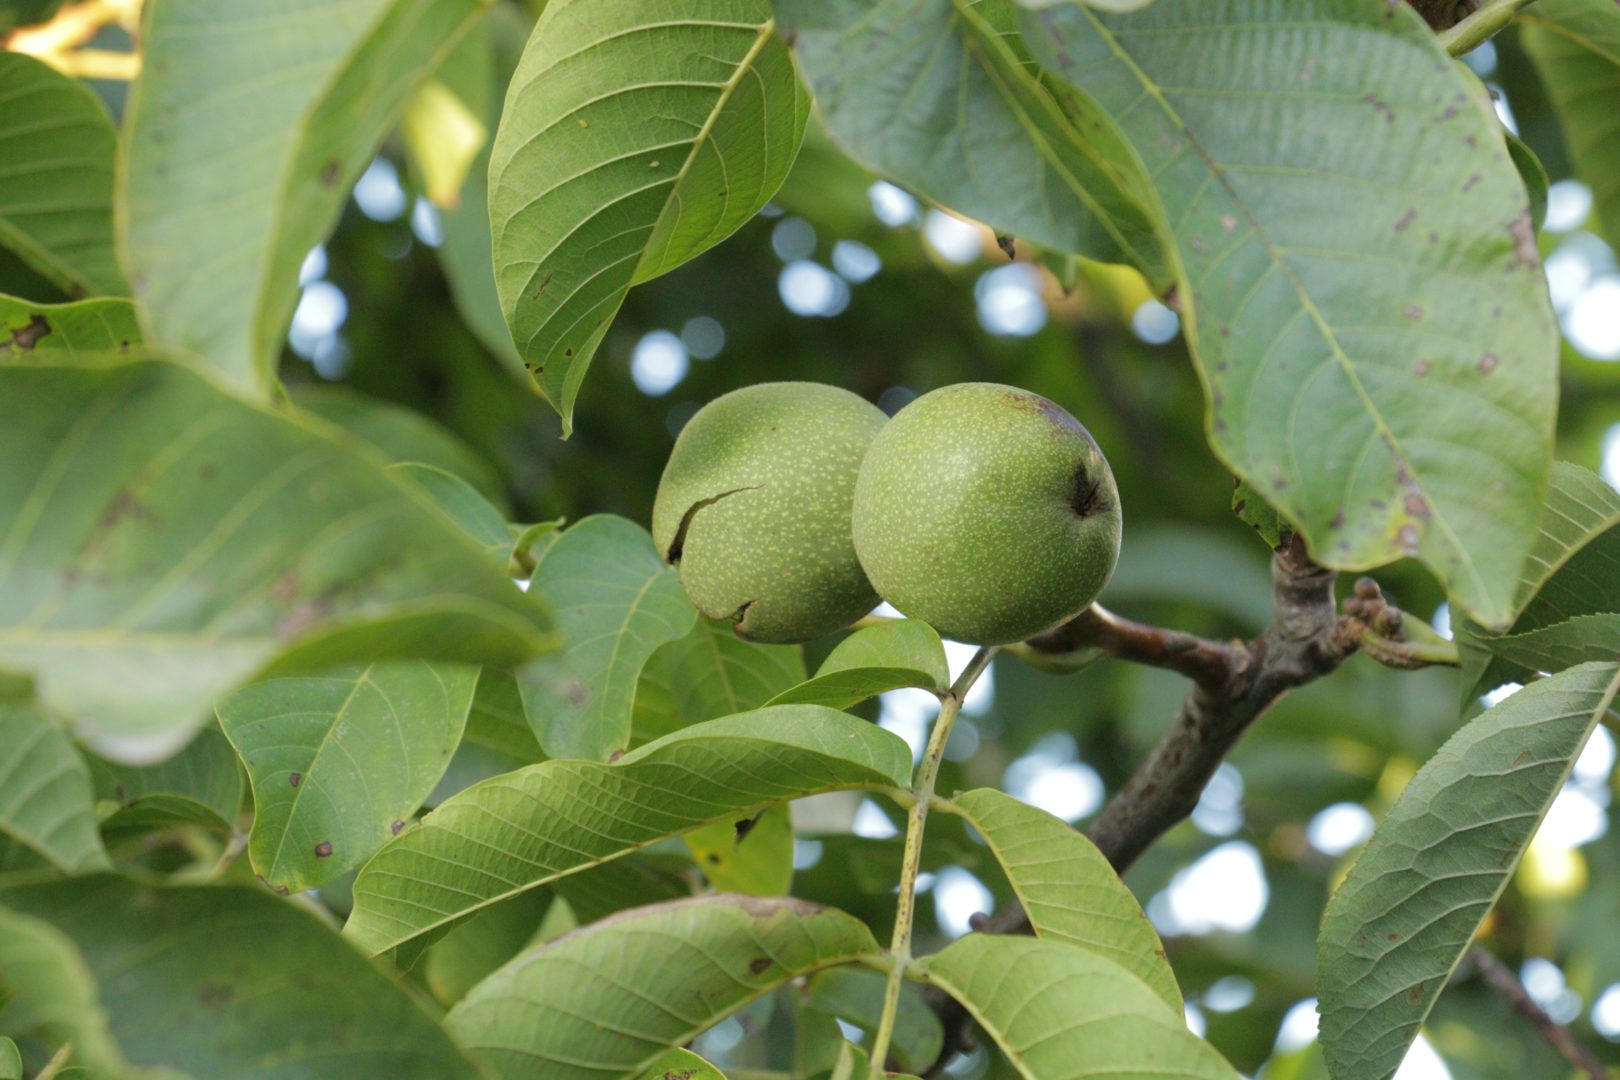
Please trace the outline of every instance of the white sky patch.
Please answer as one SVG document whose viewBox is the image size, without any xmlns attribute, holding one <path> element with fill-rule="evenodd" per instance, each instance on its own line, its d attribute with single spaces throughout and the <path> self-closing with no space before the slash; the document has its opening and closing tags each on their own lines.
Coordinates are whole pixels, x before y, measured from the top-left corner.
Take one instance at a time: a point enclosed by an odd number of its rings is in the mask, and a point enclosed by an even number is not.
<svg viewBox="0 0 1620 1080">
<path fill-rule="evenodd" d="M 851 831 L 858 837 L 869 839 L 887 839 L 898 835 L 898 828 L 878 806 L 870 800 L 864 800 L 857 810 Z"/>
<path fill-rule="evenodd" d="M 348 312 L 347 296 L 336 285 L 325 281 L 314 281 L 305 288 L 296 307 L 289 330 L 289 344 L 296 353 L 307 358 L 313 357 L 323 342 L 329 341 L 345 322 Z"/>
<path fill-rule="evenodd" d="M 902 688 L 881 694 L 879 726 L 901 737 L 911 749 L 914 761 L 919 760 L 926 745 L 929 726 L 938 710 L 939 701 L 931 692 L 917 688 Z"/>
<path fill-rule="evenodd" d="M 989 889 L 976 877 L 968 871 L 959 867 L 951 866 L 943 869 L 938 873 L 933 890 L 937 919 L 942 931 L 952 938 L 959 937 L 968 932 L 972 915 L 989 912 L 993 910 L 994 899 Z"/>
<path fill-rule="evenodd" d="M 1452 1074 L 1426 1037 L 1420 1032 L 1392 1080 L 1452 1080 Z"/>
<path fill-rule="evenodd" d="M 418 240 L 431 247 L 438 247 L 443 243 L 444 237 L 442 222 L 437 208 L 427 199 L 419 197 L 414 202 L 411 215 L 411 228 Z"/>
<path fill-rule="evenodd" d="M 962 711 L 972 715 L 982 714 L 994 701 L 994 676 L 993 667 L 987 667 L 969 691 L 963 703 Z M 978 650 L 976 646 L 949 640 L 943 640 L 949 671 L 953 681 L 959 677 Z"/>
<path fill-rule="evenodd" d="M 328 268 L 328 259 L 326 250 L 323 245 L 315 245 L 307 254 L 300 267 L 298 282 L 301 287 L 324 277 Z"/>
<path fill-rule="evenodd" d="M 885 181 L 878 181 L 867 190 L 875 216 L 885 225 L 896 227 L 915 222 L 919 217 L 919 207 L 917 201 L 907 192 Z"/>
<path fill-rule="evenodd" d="M 817 235 L 813 226 L 802 218 L 790 216 L 780 220 L 772 229 L 771 242 L 773 250 L 784 263 L 808 258 L 815 253 L 817 242 Z"/>
<path fill-rule="evenodd" d="M 1236 975 L 1229 975 L 1221 978 L 1209 986 L 1201 996 L 1200 1001 L 1203 1007 L 1212 1011 L 1223 1013 L 1236 1011 L 1246 1007 L 1255 1000 L 1255 986 L 1249 979 Z"/>
<path fill-rule="evenodd" d="M 397 220 L 406 210 L 408 199 L 395 166 L 385 158 L 375 158 L 355 184 L 353 195 L 356 203 L 365 215 L 374 220 L 383 222 Z"/>
<path fill-rule="evenodd" d="M 1315 998 L 1303 999 L 1291 1006 L 1280 1024 L 1275 1046 L 1279 1052 L 1290 1052 L 1302 1049 L 1316 1040 L 1319 1026 L 1318 1004 Z"/>
<path fill-rule="evenodd" d="M 1613 487 L 1620 490 L 1620 423 L 1616 423 L 1607 430 L 1604 437 L 1600 470 L 1602 477 Z"/>
<path fill-rule="evenodd" d="M 1004 336 L 1028 336 L 1038 332 L 1047 322 L 1047 311 L 1040 292 L 1042 282 L 1039 269 L 1028 263 L 1017 262 L 987 270 L 977 278 L 974 289 L 980 323 L 988 333 Z"/>
<path fill-rule="evenodd" d="M 656 330 L 643 335 L 632 351 L 630 369 L 632 380 L 638 389 L 650 396 L 661 396 L 672 390 L 687 374 L 689 363 L 686 347 L 678 336 L 666 330 Z"/>
<path fill-rule="evenodd" d="M 1591 1011 L 1591 1021 L 1595 1030 L 1606 1039 L 1613 1041 L 1620 1041 L 1620 982 L 1609 986 L 1598 996 Z"/>
<path fill-rule="evenodd" d="M 1556 233 L 1569 231 L 1580 227 L 1586 222 L 1593 205 L 1593 194 L 1588 186 L 1576 180 L 1566 179 L 1552 184 L 1548 191 L 1548 205 L 1543 231 Z"/>
<path fill-rule="evenodd" d="M 795 314 L 808 317 L 831 317 L 842 313 L 849 305 L 850 293 L 848 285 L 843 279 L 815 262 L 803 259 L 791 262 L 784 266 L 778 277 L 779 294 L 785 306 Z"/>
<path fill-rule="evenodd" d="M 1574 765 L 1572 775 L 1575 780 L 1583 784 L 1606 784 L 1614 767 L 1616 755 L 1616 746 L 1614 738 L 1606 728 L 1598 725 L 1593 732 Z"/>
<path fill-rule="evenodd" d="M 1523 688 L 1522 684 L 1515 682 L 1510 682 L 1501 685 L 1483 695 L 1482 700 L 1487 708 L 1492 708 L 1501 703 Z"/>
<path fill-rule="evenodd" d="M 975 261 L 982 252 L 982 243 L 979 229 L 974 225 L 960 218 L 939 209 L 929 209 L 924 218 L 924 233 L 930 246 L 943 258 L 949 262 L 962 265 Z"/>
<path fill-rule="evenodd" d="M 1230 841 L 1215 848 L 1191 865 L 1176 873 L 1167 888 L 1150 901 L 1148 912 L 1156 927 L 1164 934 L 1199 934 L 1220 930 L 1240 933 L 1252 929 L 1263 913 L 1269 898 L 1269 888 L 1258 853 L 1252 845 L 1241 841 Z"/>
<path fill-rule="evenodd" d="M 1606 275 L 1596 280 L 1570 303 L 1562 321 L 1565 334 L 1576 348 L 1589 357 L 1600 360 L 1620 360 L 1620 276 Z"/>
<path fill-rule="evenodd" d="M 1529 957 L 1521 968 L 1520 977 L 1528 995 L 1556 1022 L 1566 1024 L 1579 1015 L 1583 1004 L 1579 995 L 1569 988 L 1564 973 L 1551 961 L 1542 957 Z"/>
<path fill-rule="evenodd" d="M 1244 788 L 1241 774 L 1236 767 L 1223 762 L 1211 777 L 1191 815 L 1193 825 L 1208 835 L 1227 836 L 1234 834 L 1243 824 L 1242 804 Z"/>
<path fill-rule="evenodd" d="M 834 270 L 848 282 L 858 284 L 868 280 L 882 269 L 882 259 L 872 248 L 860 242 L 849 240 L 840 240 L 834 246 L 831 257 Z"/>
<path fill-rule="evenodd" d="M 1187 1027 L 1195 1036 L 1202 1038 L 1206 1031 L 1206 1022 L 1203 1012 L 1197 1005 L 1190 1003 L 1184 1003 L 1184 1020 Z"/>
<path fill-rule="evenodd" d="M 1176 313 L 1158 300 L 1149 299 L 1138 306 L 1131 319 L 1132 330 L 1140 340 L 1153 345 L 1164 344 L 1174 339 L 1180 331 L 1180 319 Z"/>
<path fill-rule="evenodd" d="M 1431 620 L 1431 624 L 1437 633 L 1442 637 L 1449 640 L 1453 637 L 1451 610 L 1448 602 L 1442 602 L 1436 610 Z"/>
<path fill-rule="evenodd" d="M 1075 761 L 1058 763 L 1037 755 L 1028 755 L 1014 761 L 1006 770 L 1004 783 L 1009 793 L 1022 801 L 1072 823 L 1095 812 L 1103 801 L 1104 785 L 1096 771 L 1087 764 Z"/>
<path fill-rule="evenodd" d="M 1366 808 L 1356 803 L 1343 802 L 1324 808 L 1314 816 L 1307 827 L 1307 835 L 1313 846 L 1329 856 L 1340 856 L 1362 843 L 1371 835 L 1374 827 L 1374 818 Z"/>
</svg>

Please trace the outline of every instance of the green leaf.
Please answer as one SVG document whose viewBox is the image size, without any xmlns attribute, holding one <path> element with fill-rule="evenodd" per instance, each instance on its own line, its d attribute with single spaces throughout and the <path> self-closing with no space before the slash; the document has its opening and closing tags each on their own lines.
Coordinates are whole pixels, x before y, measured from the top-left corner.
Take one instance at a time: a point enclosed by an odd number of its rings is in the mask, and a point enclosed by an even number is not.
<svg viewBox="0 0 1620 1080">
<path fill-rule="evenodd" d="M 109 836 L 152 831 L 189 823 L 227 832 L 233 829 L 242 805 L 245 785 L 236 752 L 216 724 L 203 728 L 179 754 L 155 765 L 137 767 L 91 758 L 89 764 L 98 799 L 111 803 L 117 808 L 101 822 L 102 831 Z"/>
<path fill-rule="evenodd" d="M 448 471 L 469 483 L 488 500 L 503 506 L 504 482 L 490 464 L 455 435 L 416 410 L 374 398 L 339 385 L 309 383 L 288 388 L 292 400 L 298 407 L 335 425 L 368 444 L 396 463 L 419 462 Z"/>
<path fill-rule="evenodd" d="M 852 716 L 815 706 L 780 706 L 698 724 L 632 751 L 611 764 L 579 761 L 549 761 L 487 780 L 450 799 L 383 848 L 361 871 L 354 886 L 355 908 L 344 933 L 370 954 L 418 948 L 425 938 L 502 899 L 714 821 L 736 819 L 778 802 L 828 790 L 907 785 L 911 766 L 911 751 L 901 739 Z"/>
<path fill-rule="evenodd" d="M 1620 248 L 1620 153 L 1620 130 L 1614 122 L 1612 103 L 1620 94 L 1620 8 L 1608 0 L 1546 0 L 1516 17 L 1521 39 L 1557 112 L 1578 177 L 1593 189 L 1597 229 L 1612 247 Z"/>
<path fill-rule="evenodd" d="M 0 1080 L 23 1080 L 23 1068 L 21 1056 L 15 1043 L 10 1038 L 0 1037 Z"/>
<path fill-rule="evenodd" d="M 511 530 L 501 512 L 470 484 L 447 470 L 419 462 L 403 462 L 390 466 L 390 470 L 414 485 L 459 528 L 497 560 L 505 560 L 513 545 Z"/>
<path fill-rule="evenodd" d="M 1098 953 L 1138 977 L 1179 1015 L 1184 1002 L 1159 938 L 1134 897 L 1104 857 L 1089 840 L 1057 817 L 995 790 L 979 789 L 956 795 L 951 802 L 983 836 L 1003 868 L 1038 937 L 1069 943 Z"/>
<path fill-rule="evenodd" d="M 107 866 L 107 858 L 97 828 L 93 789 L 89 772 L 70 738 L 36 702 L 9 698 L 0 702 L 0 839 L 20 845 L 68 874 Z"/>
<path fill-rule="evenodd" d="M 758 644 L 735 636 L 729 625 L 700 616 L 690 632 L 680 639 L 661 645 L 647 661 L 636 690 L 632 727 L 636 741 L 648 741 L 699 722 L 763 706 L 780 692 L 802 681 L 805 673 L 801 651 L 797 646 Z"/>
<path fill-rule="evenodd" d="M 95 978 L 71 938 L 45 920 L 0 906 L 0 1028 L 20 1036 L 34 1035 L 55 1045 L 72 1042 L 74 1058 L 114 1077 L 124 1075 L 122 1058 L 108 1028 L 108 1017 L 100 1003 Z"/>
<path fill-rule="evenodd" d="M 1167 1009 L 1164 1000 L 1132 974 L 1095 952 L 1055 940 L 968 934 L 924 962 L 927 978 L 964 1005 L 1026 1080 L 1046 1080 L 1053 1077 L 1107 1076 L 1113 1080 L 1237 1080 L 1238 1075 L 1211 1046 L 1189 1032 L 1181 1013 Z"/>
<path fill-rule="evenodd" d="M 1537 631 L 1491 639 L 1490 646 L 1493 653 L 1504 661 L 1524 669 L 1527 673 L 1558 672 L 1588 661 L 1610 659 L 1620 654 L 1620 613 L 1608 613 L 1579 616 Z"/>
<path fill-rule="evenodd" d="M 554 902 L 554 897 L 544 890 L 534 890 L 490 907 L 458 926 L 426 951 L 423 967 L 424 982 L 443 1005 L 449 1006 L 460 1000 L 475 985 L 513 957 L 535 937 Z"/>
<path fill-rule="evenodd" d="M 1326 907 L 1319 942 L 1317 986 L 1321 1003 L 1321 1040 L 1332 1075 L 1380 1080 L 1393 1076 L 1478 928 L 1497 901 L 1593 728 L 1620 692 L 1620 664 L 1589 663 L 1530 685 L 1461 728 L 1412 779 Z"/>
<path fill-rule="evenodd" d="M 1460 607 L 1491 626 L 1510 620 L 1513 583 L 1534 540 L 1552 448 L 1558 338 L 1523 188 L 1492 115 L 1410 8 L 1355 0 L 1302 0 L 1283 9 L 1268 0 L 1161 0 L 1133 16 L 1102 16 L 1074 4 L 1023 14 L 1024 33 L 1038 59 L 1116 116 L 1155 181 L 1176 248 L 1178 289 L 1190 345 L 1210 395 L 1209 436 L 1219 455 L 1303 532 L 1319 562 L 1358 570 L 1416 554 L 1442 579 Z"/>
<path fill-rule="evenodd" d="M 884 1001 L 886 980 L 881 973 L 856 967 L 843 967 L 821 972 L 807 984 L 803 999 L 803 1008 L 841 1019 L 869 1033 L 875 1032 Z M 940 1057 L 944 1034 L 938 1015 L 918 996 L 903 987 L 897 1010 L 890 1053 L 903 1068 L 917 1072 L 925 1071 Z"/>
<path fill-rule="evenodd" d="M 226 0 L 154 4 L 143 24 L 143 73 L 132 91 L 125 117 L 126 150 L 120 177 L 127 259 L 153 341 L 194 353 L 235 387 L 263 395 L 273 383 L 282 340 L 299 295 L 298 270 L 307 253 L 334 225 L 351 185 L 372 158 L 404 100 L 419 80 L 430 74 L 484 10 L 479 0 L 293 0 L 270 16 Z"/>
<path fill-rule="evenodd" d="M 950 681 L 944 648 L 936 631 L 919 620 L 900 620 L 861 629 L 843 640 L 829 654 L 814 678 L 777 694 L 771 704 L 812 703 L 844 710 L 881 693 L 903 687 L 918 687 L 938 693 L 948 688 Z"/>
<path fill-rule="evenodd" d="M 639 1080 L 727 1080 L 722 1072 L 709 1062 L 688 1050 L 676 1047 L 655 1060 L 641 1075 Z"/>
<path fill-rule="evenodd" d="M 1463 661 L 1462 689 L 1464 706 L 1505 682 L 1526 680 L 1541 668 L 1510 658 L 1514 652 L 1548 643 L 1540 635 L 1581 616 L 1620 613 L 1620 577 L 1612 569 L 1620 559 L 1620 495 L 1595 473 L 1569 463 L 1554 463 L 1537 542 L 1517 581 L 1513 622 L 1505 635 L 1492 635 L 1471 622 L 1458 620 L 1457 638 Z M 1567 631 L 1557 631 L 1551 640 L 1560 640 Z"/>
<path fill-rule="evenodd" d="M 86 364 L 121 362 L 141 338 L 133 303 L 120 298 L 101 298 L 62 304 L 39 304 L 0 294 L 0 363 L 18 364 L 32 362 Z"/>
<path fill-rule="evenodd" d="M 682 589 L 676 571 L 662 561 L 645 529 L 621 517 L 598 515 L 584 519 L 564 532 L 545 550 L 531 578 L 531 587 L 551 602 L 564 640 L 564 654 L 550 663 L 532 666 L 519 681 L 528 715 L 548 756 L 601 760 L 629 745 L 635 689 L 643 666 L 658 647 L 690 632 L 698 615 Z"/>
<path fill-rule="evenodd" d="M 1533 150 L 1511 131 L 1504 127 L 1501 132 L 1511 157 L 1529 196 L 1533 223 L 1538 230 L 1543 226 L 1547 211 L 1550 180 L 1544 166 Z"/>
<path fill-rule="evenodd" d="M 1293 531 L 1290 525 L 1270 504 L 1260 492 L 1248 483 L 1239 479 L 1236 483 L 1232 498 L 1232 510 L 1237 517 L 1256 531 L 1268 546 L 1274 549 L 1284 545 Z"/>
<path fill-rule="evenodd" d="M 278 893 L 309 890 L 358 866 L 403 829 L 438 782 L 462 736 L 478 676 L 476 667 L 406 660 L 348 666 L 309 676 L 277 678 L 256 682 L 222 699 L 217 706 L 221 726 L 248 768 L 256 809 L 248 850 L 255 871 Z"/>
<path fill-rule="evenodd" d="M 718 821 L 687 833 L 684 838 L 695 860 L 709 882 L 717 890 L 759 896 L 780 896 L 789 893 L 793 875 L 793 829 L 787 804 L 779 804 L 767 808 L 756 816 Z"/>
<path fill-rule="evenodd" d="M 552 644 L 544 605 L 518 591 L 503 570 L 423 501 L 341 437 L 223 395 L 196 372 L 161 362 L 101 369 L 0 366 L 0 583 L 0 656 L 37 677 L 42 700 L 74 721 L 77 733 L 104 757 L 144 764 L 171 755 L 204 725 L 214 698 L 269 668 L 281 673 L 398 656 L 516 665 Z"/>
<path fill-rule="evenodd" d="M 880 951 L 864 924 L 842 912 L 790 898 L 769 899 L 713 894 L 626 912 L 521 955 L 472 990 L 446 1017 L 446 1028 L 502 1080 L 588 1080 L 636 1076 L 671 1048 L 686 1042 L 738 1008 L 794 978 Z"/>
<path fill-rule="evenodd" d="M 1141 196 L 1134 158 L 1115 125 L 1084 96 L 1068 90 L 1060 103 L 1018 44 L 1015 10 L 1010 0 L 774 0 L 778 16 L 795 38 L 794 50 L 832 135 L 858 160 L 939 203 L 985 223 L 999 233 L 1020 236 L 1045 247 L 1108 261 L 1130 261 L 1156 282 L 1169 279 L 1148 205 Z"/>
<path fill-rule="evenodd" d="M 524 711 L 519 689 L 511 674 L 486 667 L 481 672 L 466 726 L 465 740 L 499 752 L 521 764 L 531 764 L 542 760 L 544 756 Z"/>
<path fill-rule="evenodd" d="M 568 431 L 576 398 L 590 360 L 629 287 L 673 269 L 724 239 L 755 214 L 781 185 L 802 139 L 809 106 L 763 0 L 687 0 L 676 13 L 657 0 L 552 0 L 540 16 L 509 88 L 491 156 L 489 204 L 498 292 L 519 352 Z"/>
<path fill-rule="evenodd" d="M 169 1066 L 196 1076 L 308 1077 L 342 1075 L 443 1080 L 477 1075 L 441 1028 L 398 985 L 335 937 L 316 917 L 253 886 L 152 887 L 109 875 L 0 891 L 0 905 L 16 915 L 46 922 L 75 944 L 100 989 L 100 1004 L 122 1054 L 136 1064 Z"/>
<path fill-rule="evenodd" d="M 112 211 L 117 134 L 104 106 L 89 86 L 21 53 L 0 51 L 0 160 L 10 163 L 0 176 L 0 246 L 4 246 L 70 296 L 129 293 L 129 287 L 119 266 L 114 245 Z"/>
</svg>

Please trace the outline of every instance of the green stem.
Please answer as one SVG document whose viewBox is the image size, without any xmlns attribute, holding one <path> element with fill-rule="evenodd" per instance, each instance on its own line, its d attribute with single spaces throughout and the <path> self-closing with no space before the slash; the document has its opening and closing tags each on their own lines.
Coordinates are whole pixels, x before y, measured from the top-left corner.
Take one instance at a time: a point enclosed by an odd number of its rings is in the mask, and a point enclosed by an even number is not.
<svg viewBox="0 0 1620 1080">
<path fill-rule="evenodd" d="M 890 962 L 884 1000 L 871 1055 L 871 1080 L 882 1080 L 895 1025 L 902 982 L 912 961 L 911 938 L 915 907 L 915 888 L 920 865 L 925 824 L 934 796 L 935 783 L 952 727 L 968 691 L 990 663 L 997 651 L 995 645 L 980 648 L 943 698 L 941 707 L 917 771 L 911 794 L 914 800 L 908 811 L 908 822 L 899 887 L 895 926 L 889 953 Z"/>
<path fill-rule="evenodd" d="M 1451 56 L 1458 57 L 1472 51 L 1505 27 L 1521 9 L 1535 0 L 1487 0 L 1482 6 L 1465 19 L 1438 35 L 1440 42 Z"/>
</svg>

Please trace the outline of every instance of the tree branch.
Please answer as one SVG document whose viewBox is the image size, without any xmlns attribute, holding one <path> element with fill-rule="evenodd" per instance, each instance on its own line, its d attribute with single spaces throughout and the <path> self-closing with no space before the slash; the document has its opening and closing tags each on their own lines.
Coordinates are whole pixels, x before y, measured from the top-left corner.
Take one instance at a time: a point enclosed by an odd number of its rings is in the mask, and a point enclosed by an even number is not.
<svg viewBox="0 0 1620 1080">
<path fill-rule="evenodd" d="M 1509 1007 L 1532 1022 L 1546 1039 L 1571 1066 L 1587 1075 L 1592 1080 L 1606 1080 L 1608 1074 L 1602 1062 L 1563 1025 L 1553 1019 L 1532 1000 L 1517 975 L 1497 956 L 1479 945 L 1470 950 L 1469 957 L 1476 971 L 1486 985 L 1505 1001 Z"/>
</svg>

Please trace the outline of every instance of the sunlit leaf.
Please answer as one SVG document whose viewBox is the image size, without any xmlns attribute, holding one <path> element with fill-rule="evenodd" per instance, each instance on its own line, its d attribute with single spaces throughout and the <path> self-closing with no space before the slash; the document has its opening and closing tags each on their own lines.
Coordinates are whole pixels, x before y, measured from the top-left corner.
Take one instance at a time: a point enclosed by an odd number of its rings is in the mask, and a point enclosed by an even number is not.
<svg viewBox="0 0 1620 1080">
<path fill-rule="evenodd" d="M 0 1080 L 23 1080 L 23 1065 L 20 1053 L 14 1041 L 8 1038 L 0 1037 Z"/>
<path fill-rule="evenodd" d="M 1008 234 L 1051 248 L 1107 261 L 1130 261 L 1156 280 L 1168 278 L 1148 205 L 1138 192 L 1133 159 L 1113 123 L 1079 93 L 1060 104 L 1018 42 L 1013 0 L 774 0 L 780 20 L 795 35 L 794 48 L 832 135 L 858 160 L 935 201 Z"/>
<path fill-rule="evenodd" d="M 113 239 L 112 210 L 117 134 L 105 107 L 86 83 L 62 74 L 34 57 L 0 50 L 0 160 L 8 164 L 0 174 L 0 242 L 69 296 L 128 294 L 129 287 L 118 264 Z"/>
<path fill-rule="evenodd" d="M 399 986 L 342 942 L 316 917 L 253 886 L 154 887 L 104 875 L 0 891 L 0 918 L 22 917 L 45 923 L 75 946 L 97 987 L 110 1034 L 126 1059 L 138 1065 L 169 1066 L 195 1077 L 312 1077 L 332 1075 L 333 1061 L 341 1061 L 342 1075 L 443 1080 L 477 1075 L 437 1023 Z"/>
<path fill-rule="evenodd" d="M 126 153 L 120 180 L 128 264 L 155 343 L 190 351 L 239 389 L 264 394 L 273 382 L 282 340 L 299 296 L 298 272 L 307 253 L 333 227 L 351 186 L 372 158 L 411 89 L 432 71 L 485 9 L 477 0 L 292 0 L 273 14 L 229 0 L 199 0 L 191 3 L 157 3 L 148 11 L 141 33 L 143 68 L 125 115 Z M 279 30 L 267 33 L 267 17 Z"/>
<path fill-rule="evenodd" d="M 94 758 L 88 761 L 98 799 L 114 804 L 118 808 L 100 823 L 104 834 L 111 835 L 145 832 L 186 824 L 200 825 L 219 831 L 231 831 L 242 805 L 245 786 L 237 754 L 217 726 L 204 727 L 191 742 L 175 756 L 155 765 L 129 766 Z"/>
<path fill-rule="evenodd" d="M 1238 1075 L 1210 1045 L 1188 1031 L 1181 1012 L 1167 1009 L 1163 998 L 1129 972 L 1091 950 L 1052 940 L 975 933 L 964 936 L 924 962 L 928 979 L 963 1004 L 1026 1080 L 1048 1080 L 1055 1077 L 1105 1076 L 1119 1080 L 1237 1080 Z"/>
<path fill-rule="evenodd" d="M 25 698 L 0 698 L 0 840 L 20 845 L 62 871 L 75 873 L 107 866 L 107 857 L 97 830 L 93 789 L 89 772 L 68 734 L 37 703 Z"/>
<path fill-rule="evenodd" d="M 813 703 L 843 710 L 886 691 L 904 687 L 916 687 L 942 693 L 950 681 L 943 645 L 933 628 L 918 620 L 900 620 L 860 629 L 839 643 L 823 662 L 815 677 L 776 695 L 771 704 Z"/>
<path fill-rule="evenodd" d="M 544 756 L 526 716 L 517 684 L 509 673 L 486 667 L 481 672 L 466 726 L 465 740 L 498 751 L 521 764 L 531 764 L 542 760 Z"/>
<path fill-rule="evenodd" d="M 1061 819 L 993 789 L 978 789 L 955 796 L 953 803 L 985 838 L 1006 873 L 1038 937 L 1067 942 L 1099 953 L 1138 977 L 1179 1015 L 1183 999 L 1161 942 L 1131 892 L 1092 843 Z"/>
<path fill-rule="evenodd" d="M 692 630 L 683 637 L 658 648 L 648 660 L 636 690 L 633 725 L 635 740 L 646 742 L 692 724 L 760 707 L 784 690 L 801 682 L 805 674 L 801 651 L 797 646 L 766 645 L 737 638 L 730 626 L 700 615 Z"/>
<path fill-rule="evenodd" d="M 168 363 L 139 363 L 104 369 L 0 366 L 0 590 L 0 652 L 6 664 L 35 675 L 42 701 L 66 715 L 98 754 L 129 763 L 149 763 L 174 753 L 204 724 L 214 698 L 274 664 L 285 672 L 395 656 L 517 665 L 552 643 L 544 605 L 516 589 L 503 570 L 417 496 L 338 437 L 224 395 L 196 373 Z"/>
<path fill-rule="evenodd" d="M 1620 691 L 1620 664 L 1589 663 L 1530 685 L 1467 724 L 1415 775 L 1327 906 L 1320 933 L 1317 984 L 1321 1005 L 1321 1040 L 1333 1076 L 1383 1080 L 1392 1077 L 1480 925 L 1497 901 L 1591 732 Z"/>
<path fill-rule="evenodd" d="M 676 571 L 662 561 L 645 529 L 625 519 L 607 514 L 586 518 L 565 531 L 544 551 L 531 578 L 531 588 L 551 602 L 564 640 L 564 652 L 552 662 L 533 668 L 520 683 L 528 713 L 543 748 L 549 756 L 603 759 L 629 745 L 635 689 L 643 666 L 657 648 L 690 632 L 698 615 L 681 587 Z"/>
<path fill-rule="evenodd" d="M 685 835 L 685 841 L 709 883 L 718 890 L 760 896 L 779 896 L 788 894 L 792 882 L 794 834 L 788 808 L 785 803 L 767 808 L 755 817 L 721 821 L 701 827 Z"/>
<path fill-rule="evenodd" d="M 442 1005 L 449 1006 L 462 998 L 471 988 L 513 957 L 535 938 L 555 899 L 545 890 L 534 890 L 488 908 L 458 926 L 428 949 L 422 964 L 423 980 Z"/>
<path fill-rule="evenodd" d="M 1557 332 L 1530 220 L 1528 199 L 1491 113 L 1410 8 L 1351 0 L 1161 0 L 1133 16 L 1106 16 L 1073 4 L 1022 14 L 1022 27 L 1036 58 L 1115 115 L 1153 178 L 1176 244 L 1178 292 L 1192 349 L 1210 396 L 1209 434 L 1218 453 L 1306 535 L 1313 556 L 1327 565 L 1356 570 L 1416 554 L 1441 578 L 1461 608 L 1494 626 L 1510 620 L 1514 581 L 1532 544 L 1543 498 L 1556 400 Z"/>
<path fill-rule="evenodd" d="M 248 850 L 255 871 L 278 893 L 309 890 L 356 867 L 403 829 L 438 782 L 462 736 L 478 676 L 477 667 L 403 660 L 335 668 L 319 674 L 260 680 L 222 699 L 217 706 L 221 726 L 246 765 L 254 792 L 255 814 Z"/>
<path fill-rule="evenodd" d="M 133 303 L 120 298 L 101 298 L 62 304 L 39 304 L 0 294 L 0 363 L 18 364 L 32 362 L 86 364 L 123 361 L 141 339 Z"/>
<path fill-rule="evenodd" d="M 1620 140 L 1620 129 L 1615 126 L 1612 104 L 1620 94 L 1620 8 L 1607 0 L 1546 0 L 1516 17 L 1524 47 L 1534 62 L 1558 115 L 1578 177 L 1593 189 L 1596 226 L 1612 247 L 1620 248 Z"/>
<path fill-rule="evenodd" d="M 372 954 L 404 949 L 404 958 L 461 919 L 500 900 L 713 821 L 744 819 L 773 803 L 832 789 L 907 785 L 911 764 L 911 751 L 897 736 L 843 713 L 813 706 L 780 706 L 699 724 L 642 747 L 609 764 L 578 761 L 549 761 L 487 780 L 450 799 L 387 845 L 362 869 L 354 887 L 355 907 L 344 933 Z"/>
<path fill-rule="evenodd" d="M 609 1077 L 636 1077 L 670 1048 L 681 1045 L 738 1008 L 791 979 L 879 952 L 866 926 L 845 913 L 791 898 L 769 899 L 713 894 L 626 912 L 521 955 L 472 990 L 445 1018 L 449 1032 L 504 1080 L 591 1080 Z"/>
<path fill-rule="evenodd" d="M 552 0 L 541 14 L 509 88 L 490 160 L 489 206 L 498 292 L 520 354 L 569 431 L 573 408 L 590 360 L 630 286 L 671 270 L 722 240 L 753 216 L 779 187 L 798 149 L 809 107 L 764 0 L 688 0 L 676 12 L 656 0 Z"/>
</svg>

